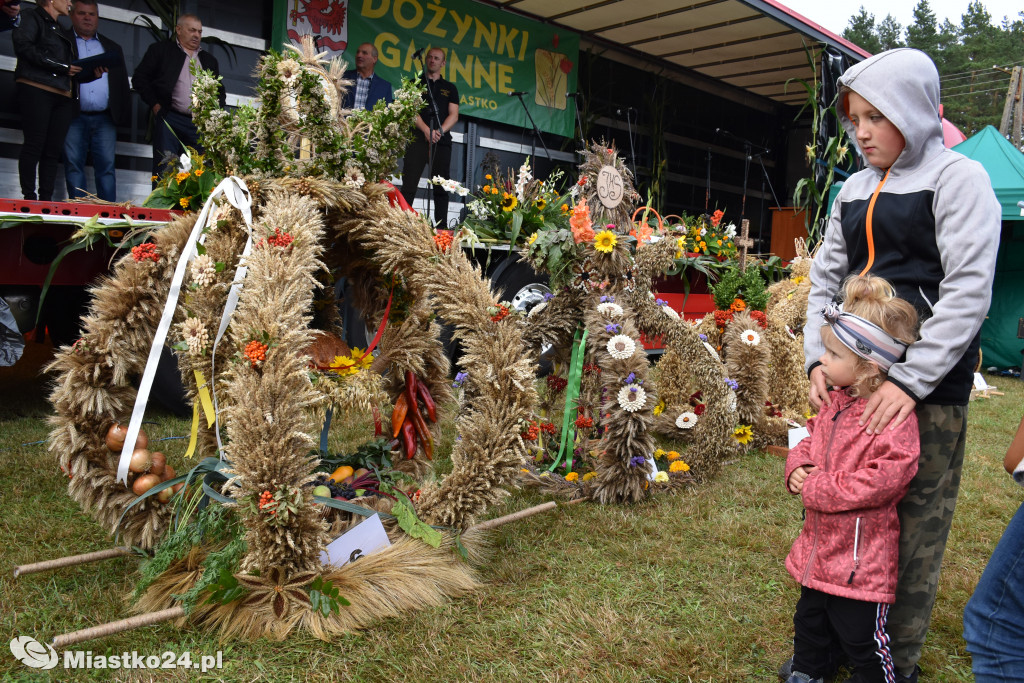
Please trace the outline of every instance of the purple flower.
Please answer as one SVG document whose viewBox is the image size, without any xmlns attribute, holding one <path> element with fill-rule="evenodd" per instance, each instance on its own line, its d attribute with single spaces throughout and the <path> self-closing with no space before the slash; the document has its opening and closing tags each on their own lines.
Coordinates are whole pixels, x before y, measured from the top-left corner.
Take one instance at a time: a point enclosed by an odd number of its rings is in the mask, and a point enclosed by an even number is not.
<svg viewBox="0 0 1024 683">
<path fill-rule="evenodd" d="M 468 372 L 464 371 L 461 371 L 456 374 L 453 384 L 453 388 L 462 388 L 463 384 L 468 377 Z"/>
<path fill-rule="evenodd" d="M 657 306 L 667 306 L 668 302 L 659 298 L 655 300 L 655 302 Z"/>
<path fill-rule="evenodd" d="M 600 297 L 600 303 L 614 303 L 615 299 L 614 295 L 604 295 Z"/>
<path fill-rule="evenodd" d="M 699 337 L 701 340 L 706 342 L 708 338 L 706 334 L 700 334 Z"/>
<path fill-rule="evenodd" d="M 554 294 L 550 292 L 546 292 L 543 296 L 545 302 L 547 302 L 553 299 L 554 298 Z"/>
<path fill-rule="evenodd" d="M 618 334 L 621 330 L 621 325 L 612 323 L 605 326 L 605 331 L 612 334 Z"/>
<path fill-rule="evenodd" d="M 738 381 L 734 380 L 730 378 L 724 378 L 725 383 L 734 391 L 738 390 L 739 385 Z"/>
<path fill-rule="evenodd" d="M 636 381 L 635 373 L 631 372 L 627 375 L 627 376 L 624 381 L 625 384 L 632 384 Z"/>
<path fill-rule="evenodd" d="M 630 458 L 629 465 L 631 467 L 637 467 L 642 465 L 646 463 L 646 458 L 642 456 L 634 456 Z"/>
</svg>

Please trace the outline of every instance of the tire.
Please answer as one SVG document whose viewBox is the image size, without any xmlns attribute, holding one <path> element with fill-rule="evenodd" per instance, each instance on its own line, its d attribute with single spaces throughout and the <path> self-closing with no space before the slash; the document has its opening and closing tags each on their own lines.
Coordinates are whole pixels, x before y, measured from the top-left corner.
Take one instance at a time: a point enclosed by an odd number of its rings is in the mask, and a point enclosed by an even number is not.
<svg viewBox="0 0 1024 683">
<path fill-rule="evenodd" d="M 509 256 L 491 275 L 492 289 L 498 293 L 499 301 L 509 301 L 512 308 L 525 316 L 538 305 L 546 300 L 546 296 L 552 293 L 549 286 L 549 277 L 545 274 L 539 274 L 517 254 Z M 551 346 L 545 346 L 540 350 L 538 376 L 545 376 L 551 372 L 551 363 L 548 357 Z"/>
</svg>

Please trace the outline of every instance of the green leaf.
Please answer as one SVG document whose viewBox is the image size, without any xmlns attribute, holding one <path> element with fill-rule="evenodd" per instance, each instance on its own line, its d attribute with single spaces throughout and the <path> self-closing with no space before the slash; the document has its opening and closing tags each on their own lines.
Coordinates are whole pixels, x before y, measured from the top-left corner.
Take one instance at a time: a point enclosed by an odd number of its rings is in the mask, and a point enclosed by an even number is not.
<svg viewBox="0 0 1024 683">
<path fill-rule="evenodd" d="M 207 249 L 206 248 L 203 244 L 197 243 L 196 246 L 197 254 L 201 256 L 201 255 L 205 255 L 207 253 Z"/>
<path fill-rule="evenodd" d="M 400 527 L 410 536 L 422 540 L 433 548 L 438 548 L 442 540 L 442 534 L 418 518 L 412 507 L 404 500 L 400 498 L 393 507 L 392 512 L 396 518 Z"/>
</svg>

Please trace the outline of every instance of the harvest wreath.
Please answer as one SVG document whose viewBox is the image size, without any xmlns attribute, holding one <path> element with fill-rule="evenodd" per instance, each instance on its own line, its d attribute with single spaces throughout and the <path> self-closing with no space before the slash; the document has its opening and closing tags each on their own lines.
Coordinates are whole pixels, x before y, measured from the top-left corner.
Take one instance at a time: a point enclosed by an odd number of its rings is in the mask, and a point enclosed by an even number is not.
<svg viewBox="0 0 1024 683">
<path fill-rule="evenodd" d="M 498 306 L 486 283 L 460 250 L 439 246 L 426 220 L 390 205 L 387 187 L 365 179 L 390 175 L 396 151 L 418 109 L 416 86 L 406 83 L 392 104 L 359 115 L 332 109 L 325 92 L 343 88 L 338 64 L 325 68 L 307 40 L 304 51 L 286 57 L 270 53 L 259 66 L 261 108 L 229 114 L 216 108 L 216 79 L 198 72 L 193 97 L 211 168 L 225 179 L 198 217 L 189 214 L 152 233 L 146 247 L 125 256 L 96 291 L 80 343 L 60 351 L 51 368 L 57 374 L 51 447 L 70 478 L 69 491 L 98 521 L 134 547 L 153 548 L 135 604 L 144 624 L 167 617 L 220 629 L 224 635 L 283 637 L 298 627 L 323 638 L 476 588 L 471 562 L 483 543 L 475 521 L 506 494 L 526 455 L 519 426 L 535 409 L 534 362 L 525 355 L 521 327 L 488 312 Z M 312 434 L 328 410 L 367 412 L 393 402 L 415 380 L 442 403 L 451 391 L 434 313 L 456 328 L 473 396 L 458 418 L 451 473 L 437 481 L 424 458 L 433 435 L 417 427 L 418 440 L 392 475 L 377 482 L 383 495 L 357 498 L 349 503 L 315 497 L 311 489 L 319 459 Z M 186 476 L 169 479 L 138 495 L 126 485 L 150 474 L 129 472 L 138 420 L 132 418 L 120 459 L 105 443 L 109 429 L 145 400 L 147 359 L 162 332 L 177 343 L 182 374 L 196 407 L 194 448 L 208 456 Z M 366 318 L 382 329 L 373 365 L 366 369 L 366 353 L 339 354 L 326 368 L 310 362 L 314 313 L 335 307 L 318 305 L 313 293 L 325 283 L 325 262 L 351 280 Z M 326 567 L 321 558 L 328 540 L 346 531 L 372 512 L 380 513 L 391 545 L 355 562 Z M 177 482 L 190 485 L 161 501 Z M 407 410 L 421 417 L 415 395 Z M 144 376 L 138 397 L 131 381 Z M 321 322 L 328 330 L 335 319 L 328 313 Z"/>
</svg>

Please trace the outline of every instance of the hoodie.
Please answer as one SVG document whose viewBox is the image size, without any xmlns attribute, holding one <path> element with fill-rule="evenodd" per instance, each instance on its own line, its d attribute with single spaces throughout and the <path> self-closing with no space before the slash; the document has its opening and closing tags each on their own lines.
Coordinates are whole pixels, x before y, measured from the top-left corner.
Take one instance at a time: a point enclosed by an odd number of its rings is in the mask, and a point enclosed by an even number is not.
<svg viewBox="0 0 1024 683">
<path fill-rule="evenodd" d="M 897 576 L 900 527 L 897 508 L 918 468 L 920 444 L 916 414 L 912 413 L 897 429 L 869 435 L 857 424 L 867 401 L 838 390 L 831 392 L 832 402 L 806 424 L 810 434 L 788 453 L 784 483 L 796 468 L 807 464 L 818 467 L 805 480 L 800 494 L 805 508 L 805 524 L 786 559 L 787 570 L 801 585 L 833 595 L 859 600 L 890 604 L 894 602 Z"/>
<path fill-rule="evenodd" d="M 814 368 L 824 349 L 820 335 L 823 305 L 837 295 L 845 278 L 870 266 L 870 273 L 888 279 L 900 297 L 914 304 L 921 318 L 920 339 L 909 347 L 903 360 L 890 368 L 888 379 L 919 402 L 943 405 L 965 405 L 968 401 L 980 343 L 979 332 L 988 310 L 1000 231 L 1001 209 L 982 165 L 944 147 L 939 112 L 939 75 L 930 58 L 920 51 L 903 48 L 881 53 L 849 69 L 838 81 L 860 95 L 895 125 L 905 139 L 905 147 L 889 170 L 869 165 L 845 181 L 831 210 L 821 247 L 813 262 L 804 340 L 808 371 Z M 854 127 L 845 113 L 845 97 L 837 105 L 840 121 L 851 139 L 856 140 Z"/>
</svg>

